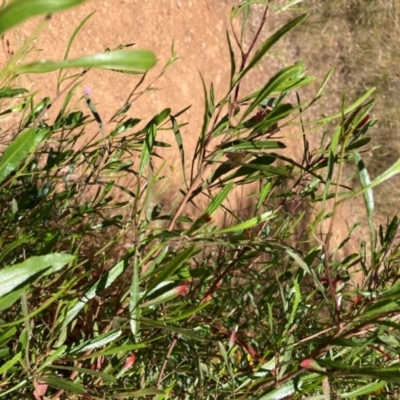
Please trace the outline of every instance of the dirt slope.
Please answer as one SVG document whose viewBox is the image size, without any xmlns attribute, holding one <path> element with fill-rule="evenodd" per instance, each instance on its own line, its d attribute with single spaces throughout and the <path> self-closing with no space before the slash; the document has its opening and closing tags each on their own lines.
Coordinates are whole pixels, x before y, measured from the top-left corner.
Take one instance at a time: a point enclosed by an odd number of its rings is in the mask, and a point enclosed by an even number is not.
<svg viewBox="0 0 400 400">
<path fill-rule="evenodd" d="M 200 70 L 207 82 L 214 81 L 217 99 L 226 91 L 229 73 L 229 59 L 227 49 L 225 31 L 228 27 L 230 9 L 239 1 L 231 0 L 112 0 L 93 0 L 80 7 L 51 17 L 47 28 L 37 41 L 37 47 L 43 50 L 39 53 L 33 53 L 29 56 L 38 59 L 48 58 L 56 60 L 62 58 L 71 34 L 76 27 L 87 15 L 96 10 L 95 14 L 87 22 L 75 40 L 70 52 L 70 57 L 103 51 L 106 47 L 113 48 L 126 43 L 136 43 L 136 47 L 152 50 L 157 56 L 159 61 L 156 67 L 149 75 L 148 83 L 156 77 L 170 56 L 170 50 L 173 40 L 180 60 L 171 67 L 155 85 L 162 90 L 149 92 L 131 108 L 136 115 L 131 116 L 147 119 L 167 107 L 172 107 L 173 113 L 192 105 L 186 114 L 186 120 L 191 123 L 183 130 L 186 149 L 189 153 L 193 151 L 202 121 L 203 105 L 203 95 L 201 81 L 199 75 Z M 96 103 L 103 121 L 107 121 L 115 111 L 123 105 L 130 92 L 138 81 L 138 77 L 105 71 L 90 71 L 84 79 L 82 94 L 85 87 L 90 88 L 92 100 Z M 280 67 L 287 63 L 295 61 L 295 49 L 288 49 L 288 54 L 263 63 L 253 81 L 247 83 L 254 88 L 262 84 Z M 56 93 L 56 74 L 51 75 L 24 77 L 22 84 L 28 83 L 33 88 L 40 91 L 40 95 L 53 97 Z M 34 20 L 18 28 L 15 35 L 7 34 L 12 49 L 17 49 L 22 40 L 30 34 L 39 21 Z M 343 208 L 342 217 L 335 230 L 338 237 L 343 237 L 347 232 L 346 222 L 350 220 L 351 214 L 349 209 Z M 161 139 L 173 142 L 172 137 L 168 134 Z M 172 178 L 172 187 L 180 183 Z M 289 151 L 296 152 L 296 145 L 293 145 Z M 169 154 L 168 161 L 176 161 Z"/>
</svg>

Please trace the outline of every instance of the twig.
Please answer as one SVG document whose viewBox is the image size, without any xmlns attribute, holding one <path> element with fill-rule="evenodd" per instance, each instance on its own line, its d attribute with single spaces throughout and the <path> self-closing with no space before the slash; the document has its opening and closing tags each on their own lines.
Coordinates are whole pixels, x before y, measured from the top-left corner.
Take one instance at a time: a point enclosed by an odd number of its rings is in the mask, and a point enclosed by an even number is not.
<svg viewBox="0 0 400 400">
<path fill-rule="evenodd" d="M 266 22 L 268 9 L 269 9 L 269 6 L 266 6 L 260 24 L 256 33 L 250 45 L 248 50 L 244 53 L 240 45 L 239 47 L 241 51 L 242 59 L 241 65 L 239 70 L 239 74 L 244 70 L 247 60 L 253 49 L 264 26 Z M 236 85 L 233 104 L 233 110 L 235 109 L 239 94 L 240 86 L 240 80 Z M 234 32 L 234 35 L 237 42 L 237 40 L 236 35 Z"/>
<path fill-rule="evenodd" d="M 57 93 L 55 97 L 53 99 L 42 111 L 38 116 L 34 122 L 34 128 L 37 128 L 36 127 L 43 118 L 46 113 L 62 95 L 78 81 L 81 77 L 87 73 L 90 69 L 87 69 L 83 71 L 67 85 L 64 89 Z"/>
</svg>

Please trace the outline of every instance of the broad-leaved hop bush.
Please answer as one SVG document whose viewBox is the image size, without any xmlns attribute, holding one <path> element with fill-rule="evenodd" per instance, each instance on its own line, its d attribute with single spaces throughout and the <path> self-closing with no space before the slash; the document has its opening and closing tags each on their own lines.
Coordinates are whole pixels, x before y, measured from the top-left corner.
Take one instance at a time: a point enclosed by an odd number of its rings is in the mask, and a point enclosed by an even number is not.
<svg viewBox="0 0 400 400">
<path fill-rule="evenodd" d="M 133 93 L 146 81 L 143 72 L 155 65 L 152 53 L 121 48 L 72 60 L 67 57 L 74 38 L 87 19 L 79 24 L 68 45 L 64 60 L 24 64 L 20 61 L 35 38 L 36 32 L 0 72 L 2 79 L 0 116 L 16 113 L 20 118 L 17 128 L 1 133 L 4 143 L 9 140 L 0 158 L 1 251 L 0 288 L 0 371 L 2 375 L 0 398 L 142 398 L 149 396 L 158 399 L 206 398 L 266 399 L 301 398 L 308 395 L 326 399 L 378 395 L 391 398 L 399 381 L 397 317 L 399 313 L 397 217 L 376 232 L 373 222 L 373 188 L 399 172 L 400 161 L 371 182 L 361 157 L 369 141 L 366 133 L 373 126 L 371 90 L 352 103 L 343 97 L 342 108 L 332 115 L 309 121 L 306 110 L 317 105 L 329 79 L 330 71 L 310 103 L 301 103 L 301 88 L 313 81 L 301 61 L 278 71 L 252 93 L 242 93 L 242 80 L 249 76 L 278 40 L 305 20 L 306 13 L 296 17 L 256 47 L 262 29 L 275 12 L 290 11 L 299 0 L 279 6 L 269 1 L 257 1 L 264 6 L 260 27 L 251 43 L 244 43 L 243 34 L 254 3 L 246 0 L 232 10 L 231 19 L 242 18 L 242 32 L 227 33 L 231 70 L 229 86 L 224 97 L 216 100 L 213 87 L 204 85 L 204 121 L 194 154 L 184 154 L 184 110 L 172 114 L 173 105 L 144 123 L 130 112 L 133 97 L 110 119 L 108 134 L 87 90 L 82 99 L 82 110 L 70 109 L 71 96 L 80 88 L 80 78 L 92 67 L 142 73 Z M 331 246 L 332 226 L 341 204 L 358 195 L 364 196 L 370 231 L 359 252 L 342 259 L 339 248 L 352 239 L 353 227 L 338 248 Z M 156 148 L 169 146 L 156 138 L 159 130 L 169 130 L 175 138 L 185 177 L 177 206 L 154 201 L 157 183 L 166 178 L 155 167 Z M 54 103 L 49 99 L 36 100 L 35 95 L 13 83 L 21 73 L 42 73 L 60 69 L 57 101 L 62 102 L 61 110 L 52 124 L 43 115 Z M 30 16 L 62 10 L 82 1 L 14 1 L 0 9 L 0 25 L 4 32 Z M 246 215 L 230 207 L 229 196 L 239 187 L 251 188 L 252 207 Z M 289 126 L 303 147 L 303 159 L 294 161 L 285 151 L 283 136 Z M 343 183 L 343 164 L 352 162 L 362 188 L 356 192 Z M 98 124 L 100 135 L 84 146 L 76 146 L 89 124 Z M 326 130 L 327 142 L 315 149 L 310 146 L 310 132 Z M 194 219 L 186 215 L 187 204 L 198 205 L 200 211 Z M 64 69 L 81 67 L 84 71 L 72 81 Z M 222 228 L 215 223 L 216 212 L 224 215 L 226 223 Z M 328 220 L 327 235 L 318 237 L 319 227 Z M 167 68 L 177 59 L 173 47 Z M 354 273 L 363 275 L 362 283 L 353 282 Z M 309 209 L 315 209 L 311 219 L 304 218 Z"/>
</svg>

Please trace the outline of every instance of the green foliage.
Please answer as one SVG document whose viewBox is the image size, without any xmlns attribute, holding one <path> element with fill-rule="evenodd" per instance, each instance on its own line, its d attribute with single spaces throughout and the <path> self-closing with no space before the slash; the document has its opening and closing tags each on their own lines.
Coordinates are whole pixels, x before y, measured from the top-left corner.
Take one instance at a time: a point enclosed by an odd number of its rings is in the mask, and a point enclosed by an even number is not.
<svg viewBox="0 0 400 400">
<path fill-rule="evenodd" d="M 398 162 L 371 182 L 362 159 L 374 121 L 369 121 L 372 89 L 349 104 L 344 97 L 340 111 L 312 120 L 306 112 L 318 103 L 331 71 L 312 100 L 302 105 L 298 90 L 313 81 L 300 62 L 281 70 L 253 93 L 242 93 L 242 78 L 251 74 L 273 45 L 305 19 L 305 15 L 291 20 L 253 51 L 266 19 L 247 48 L 241 35 L 227 33 L 232 77 L 226 96 L 216 102 L 213 86 L 205 87 L 204 122 L 194 155 L 185 155 L 181 130 L 185 109 L 173 115 L 169 107 L 145 122 L 130 114 L 131 102 L 115 112 L 108 133 L 88 91 L 82 97 L 83 109 L 70 108 L 71 97 L 81 89 L 77 78 L 62 89 L 58 98 L 63 98 L 62 108 L 52 124 L 43 115 L 54 104 L 12 84 L 19 73 L 60 69 L 58 86 L 70 77 L 60 71 L 69 66 L 111 68 L 126 72 L 145 70 L 154 64 L 153 54 L 120 49 L 77 60 L 67 60 L 69 46 L 87 18 L 76 28 L 62 62 L 22 65 L 12 62 L 1 73 L 7 83 L 0 88 L 1 116 L 14 111 L 20 118 L 17 130 L 3 132 L 10 142 L 2 151 L 0 162 L 0 266 L 0 362 L 0 398 L 141 398 L 170 399 L 193 398 L 249 399 L 320 398 L 393 398 L 399 381 L 397 354 L 399 350 L 399 218 L 395 217 L 375 232 L 373 188 L 400 172 Z M 331 240 L 340 204 L 363 193 L 370 227 L 369 243 L 362 242 L 358 251 L 344 257 L 343 245 L 354 240 L 355 225 L 337 246 Z M 184 177 L 178 205 L 171 205 L 168 198 L 157 201 L 156 185 L 164 179 L 156 162 L 160 148 L 170 152 L 169 145 L 157 139 L 161 128 L 175 137 Z M 285 154 L 287 140 L 281 135 L 287 130 L 296 131 L 303 153 L 301 161 Z M 357 171 L 362 189 L 354 191 L 343 182 L 343 165 L 347 164 Z M 253 3 L 268 4 L 246 0 L 232 11 L 232 18 L 242 17 L 244 30 Z M 229 201 L 238 189 L 248 196 L 248 208 L 237 211 Z M 310 150 L 309 133 L 324 129 L 327 141 L 317 149 Z M 17 0 L 2 10 L 0 17 L 13 10 L 22 14 L 13 17 L 14 25 L 27 17 Z M 102 135 L 79 146 L 88 126 L 95 123 Z M 186 215 L 189 202 L 200 210 L 194 218 Z M 300 1 L 292 1 L 276 11 L 288 10 Z M 173 49 L 167 68 L 177 59 Z M 48 2 L 37 2 L 46 14 Z M 239 59 L 235 59 L 234 42 L 239 49 Z M 135 91 L 145 81 L 142 75 Z M 264 16 L 273 11 L 266 6 Z"/>
</svg>

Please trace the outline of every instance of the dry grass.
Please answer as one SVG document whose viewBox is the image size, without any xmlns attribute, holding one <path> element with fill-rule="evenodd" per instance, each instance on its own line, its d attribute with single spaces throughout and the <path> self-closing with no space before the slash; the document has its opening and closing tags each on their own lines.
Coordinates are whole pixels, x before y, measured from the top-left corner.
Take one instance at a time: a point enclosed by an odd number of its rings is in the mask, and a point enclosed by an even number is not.
<svg viewBox="0 0 400 400">
<path fill-rule="evenodd" d="M 381 148 L 364 156 L 372 179 L 377 176 L 396 161 L 400 155 L 400 145 L 398 138 L 400 123 L 400 6 L 396 0 L 324 0 L 305 0 L 304 4 L 308 10 L 310 16 L 290 38 L 286 46 L 296 47 L 297 57 L 305 60 L 311 74 L 316 76 L 320 82 L 330 66 L 335 67 L 335 72 L 329 86 L 331 92 L 325 99 L 324 108 L 328 111 L 338 110 L 342 93 L 345 92 L 350 101 L 355 99 L 371 87 L 376 87 L 375 97 L 377 101 L 373 115 L 379 122 L 373 131 L 373 145 L 384 144 Z M 397 212 L 400 178 L 397 178 L 377 189 L 375 193 L 378 214 L 378 219 L 384 219 L 388 212 Z"/>
<path fill-rule="evenodd" d="M 397 0 L 304 0 L 298 6 L 298 14 L 306 12 L 310 15 L 304 23 L 299 26 L 274 47 L 271 53 L 263 61 L 259 69 L 259 74 L 253 83 L 264 81 L 273 75 L 277 70 L 303 59 L 309 74 L 316 77 L 316 83 L 299 91 L 304 102 L 312 98 L 331 67 L 335 70 L 325 91 L 326 94 L 306 116 L 309 120 L 340 111 L 342 96 L 345 92 L 347 106 L 372 87 L 377 87 L 374 96 L 376 102 L 372 117 L 378 119 L 378 124 L 370 131 L 372 138 L 369 149 L 382 144 L 380 148 L 364 153 L 363 158 L 372 180 L 395 162 L 400 157 L 400 145 L 396 139 L 400 126 L 400 98 L 397 94 L 400 90 L 400 6 L 395 4 Z M 362 198 L 358 198 L 350 203 L 345 204 L 339 209 L 340 215 L 336 220 L 334 231 L 338 234 L 338 241 L 346 236 L 349 228 L 358 221 L 363 221 L 350 244 L 349 253 L 355 251 L 359 244 L 368 237 L 368 228 L 366 222 L 366 213 Z M 375 222 L 384 224 L 389 214 L 397 213 L 400 182 L 400 177 L 396 177 L 389 182 L 375 189 Z M 281 27 L 286 21 L 294 17 L 293 13 L 284 12 L 273 18 L 268 18 L 267 29 L 260 39 L 264 39 Z M 286 156 L 301 157 L 298 153 L 302 147 L 292 135 L 299 137 L 299 130 L 295 127 L 284 132 L 289 136 Z M 249 38 L 256 32 L 262 13 L 263 5 L 254 7 L 250 21 Z M 309 137 L 311 147 L 319 148 L 324 132 L 314 132 Z M 347 171 L 347 177 L 356 176 L 355 169 L 351 164 Z M 286 0 L 277 0 L 272 3 L 280 5 L 287 4 Z M 358 179 L 352 179 L 352 185 L 358 185 Z"/>
</svg>

